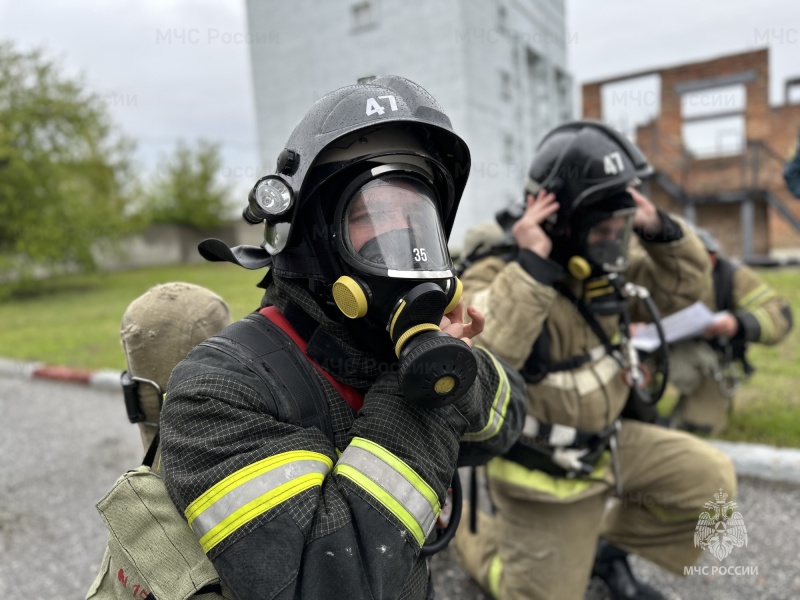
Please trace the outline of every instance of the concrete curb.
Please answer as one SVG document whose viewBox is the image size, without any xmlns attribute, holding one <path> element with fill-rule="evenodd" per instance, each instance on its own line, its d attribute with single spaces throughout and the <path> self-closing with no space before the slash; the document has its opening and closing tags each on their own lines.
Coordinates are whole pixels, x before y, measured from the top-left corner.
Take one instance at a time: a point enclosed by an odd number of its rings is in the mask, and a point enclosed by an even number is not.
<svg viewBox="0 0 800 600">
<path fill-rule="evenodd" d="M 716 440 L 709 440 L 710 444 L 729 456 L 735 465 L 738 475 L 748 477 L 794 484 L 800 484 L 800 448 L 778 448 L 766 445 Z M 0 377 L 9 377 L 27 379 L 45 379 L 75 383 L 106 390 L 121 392 L 119 371 L 108 370 L 90 371 L 50 365 L 34 362 L 24 362 L 0 358 Z"/>
<path fill-rule="evenodd" d="M 800 484 L 800 449 L 794 448 L 778 448 L 767 445 L 725 441 L 721 440 L 709 440 L 709 443 L 730 457 L 736 468 L 738 475 L 773 481 Z"/>
<path fill-rule="evenodd" d="M 24 362 L 4 358 L 0 358 L 0 377 L 28 379 L 46 379 L 80 384 L 107 390 L 121 391 L 120 382 L 120 371 L 104 370 L 92 371 L 60 366 L 48 365 L 36 362 Z"/>
</svg>

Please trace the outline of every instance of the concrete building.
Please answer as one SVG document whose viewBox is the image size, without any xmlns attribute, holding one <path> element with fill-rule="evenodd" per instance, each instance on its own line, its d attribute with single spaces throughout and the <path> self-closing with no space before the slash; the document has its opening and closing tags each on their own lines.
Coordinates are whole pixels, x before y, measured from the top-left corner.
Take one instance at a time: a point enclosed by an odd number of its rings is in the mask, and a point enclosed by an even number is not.
<svg viewBox="0 0 800 600">
<path fill-rule="evenodd" d="M 438 101 L 471 150 L 473 167 L 451 238 L 451 247 L 459 247 L 465 231 L 519 198 L 535 146 L 548 129 L 572 117 L 572 80 L 567 68 L 564 0 L 407 0 L 401 3 L 384 0 L 349 0 L 280 2 L 276 0 L 247 0 L 247 9 L 260 150 L 265 173 L 273 171 L 276 158 L 296 123 L 316 100 L 333 89 L 383 74 L 398 74 L 424 86 Z"/>
<path fill-rule="evenodd" d="M 791 196 L 782 177 L 782 171 L 800 130 L 800 79 L 785 81 L 783 105 L 771 106 L 769 100 L 769 57 L 768 48 L 687 64 L 626 74 L 586 84 L 582 88 L 584 116 L 614 122 L 615 108 L 619 119 L 636 112 L 650 115 L 641 123 L 616 123 L 632 134 L 655 168 L 656 174 L 649 183 L 649 192 L 655 203 L 665 209 L 682 213 L 690 220 L 710 230 L 721 242 L 727 253 L 754 262 L 790 257 L 800 257 L 800 202 Z"/>
</svg>

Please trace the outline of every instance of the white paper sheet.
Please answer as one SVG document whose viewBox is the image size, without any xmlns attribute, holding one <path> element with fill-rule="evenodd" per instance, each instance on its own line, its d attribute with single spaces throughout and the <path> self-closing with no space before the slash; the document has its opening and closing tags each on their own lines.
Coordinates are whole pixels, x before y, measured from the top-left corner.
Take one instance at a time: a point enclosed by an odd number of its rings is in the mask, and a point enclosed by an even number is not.
<svg viewBox="0 0 800 600">
<path fill-rule="evenodd" d="M 667 343 L 671 343 L 701 335 L 707 326 L 714 322 L 722 313 L 712 313 L 703 303 L 698 301 L 686 308 L 662 319 L 661 321 Z M 631 340 L 634 347 L 645 352 L 651 352 L 660 346 L 660 340 L 655 325 L 651 323 L 641 328 L 636 333 Z"/>
</svg>

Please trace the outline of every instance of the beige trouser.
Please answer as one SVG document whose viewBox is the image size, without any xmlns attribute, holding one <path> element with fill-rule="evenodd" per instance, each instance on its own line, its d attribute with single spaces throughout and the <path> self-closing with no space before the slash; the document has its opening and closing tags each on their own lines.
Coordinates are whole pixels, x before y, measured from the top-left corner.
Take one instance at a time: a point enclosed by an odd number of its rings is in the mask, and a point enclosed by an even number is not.
<svg viewBox="0 0 800 600">
<path fill-rule="evenodd" d="M 460 561 L 472 578 L 495 597 L 510 600 L 520 599 L 567 600 L 584 598 L 599 536 L 626 550 L 637 554 L 676 574 L 683 574 L 683 567 L 694 564 L 701 552 L 693 543 L 695 527 L 706 502 L 721 488 L 734 499 L 736 494 L 736 476 L 730 460 L 720 452 L 692 435 L 634 421 L 624 421 L 618 439 L 623 498 L 606 503 L 609 493 L 600 493 L 572 502 L 551 497 L 534 500 L 511 497 L 489 479 L 490 490 L 496 511 L 492 517 L 481 512 L 476 535 L 471 534 L 465 518 L 453 542 Z"/>
<path fill-rule="evenodd" d="M 718 379 L 721 375 L 721 368 L 718 353 L 703 341 L 689 341 L 673 345 L 670 349 L 670 383 L 676 387 L 680 394 L 679 400 L 674 409 L 671 418 L 675 426 L 682 428 L 705 430 L 712 433 L 717 433 L 725 429 L 729 412 L 732 408 L 733 392 L 725 393 Z"/>
</svg>

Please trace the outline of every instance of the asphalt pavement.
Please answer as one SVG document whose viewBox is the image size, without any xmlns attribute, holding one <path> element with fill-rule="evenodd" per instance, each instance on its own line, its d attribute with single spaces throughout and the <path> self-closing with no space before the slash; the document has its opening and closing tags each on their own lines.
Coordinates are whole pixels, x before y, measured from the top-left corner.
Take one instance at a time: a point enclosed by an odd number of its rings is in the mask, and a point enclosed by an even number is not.
<svg viewBox="0 0 800 600">
<path fill-rule="evenodd" d="M 0 598 L 83 598 L 97 572 L 106 542 L 105 529 L 93 506 L 125 470 L 139 465 L 143 454 L 137 427 L 127 422 L 120 393 L 70 383 L 0 377 L 0 548 Z M 709 555 L 702 556 L 699 573 L 683 577 L 674 576 L 640 560 L 634 560 L 634 570 L 674 600 L 785 600 L 800 598 L 800 568 L 796 565 L 800 551 L 800 487 L 783 483 L 741 478 L 738 502 L 749 535 L 747 548 L 737 548 L 721 563 Z M 438 600 L 483 600 L 487 598 L 445 551 L 433 560 Z"/>
</svg>

